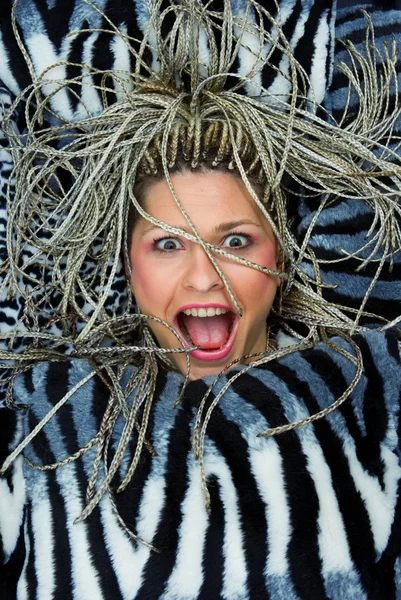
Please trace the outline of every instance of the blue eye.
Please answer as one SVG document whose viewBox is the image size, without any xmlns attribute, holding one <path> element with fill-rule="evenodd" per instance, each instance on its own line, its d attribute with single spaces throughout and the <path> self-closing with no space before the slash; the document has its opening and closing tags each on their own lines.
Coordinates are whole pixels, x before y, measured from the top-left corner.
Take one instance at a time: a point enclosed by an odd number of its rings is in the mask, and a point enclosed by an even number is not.
<svg viewBox="0 0 401 600">
<path fill-rule="evenodd" d="M 242 234 L 232 234 L 228 236 L 227 236 L 224 241 L 224 246 L 230 248 L 234 249 L 241 248 L 248 246 L 250 242 L 249 236 Z"/>
<path fill-rule="evenodd" d="M 155 247 L 159 250 L 165 252 L 171 252 L 177 250 L 179 250 L 183 247 L 177 238 L 163 238 L 158 240 L 154 240 L 155 244 Z"/>
</svg>

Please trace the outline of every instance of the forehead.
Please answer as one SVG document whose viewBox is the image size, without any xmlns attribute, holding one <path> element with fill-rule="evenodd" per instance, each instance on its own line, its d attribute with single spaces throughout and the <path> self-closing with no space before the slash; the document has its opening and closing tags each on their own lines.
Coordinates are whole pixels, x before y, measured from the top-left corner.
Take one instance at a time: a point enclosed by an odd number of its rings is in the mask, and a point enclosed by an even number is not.
<svg viewBox="0 0 401 600">
<path fill-rule="evenodd" d="M 228 173 L 214 172 L 196 173 L 175 174 L 170 177 L 175 192 L 181 204 L 195 224 L 213 225 L 222 220 L 243 218 L 252 219 L 261 224 L 267 223 L 265 218 L 247 190 L 244 183 L 237 177 Z M 166 180 L 162 180 L 148 187 L 143 199 L 143 207 L 151 216 L 168 223 L 186 223 L 185 218 L 182 214 L 173 197 Z"/>
</svg>

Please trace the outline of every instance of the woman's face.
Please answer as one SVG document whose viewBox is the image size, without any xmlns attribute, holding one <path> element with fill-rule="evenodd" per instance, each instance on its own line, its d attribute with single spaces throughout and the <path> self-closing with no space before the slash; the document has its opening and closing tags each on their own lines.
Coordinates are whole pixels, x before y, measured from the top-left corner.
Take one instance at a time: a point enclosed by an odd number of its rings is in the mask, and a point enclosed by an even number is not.
<svg viewBox="0 0 401 600">
<path fill-rule="evenodd" d="M 201 246 L 178 235 L 172 235 L 139 216 L 133 228 L 130 252 L 133 293 L 142 312 L 165 321 L 176 330 L 185 345 L 195 345 L 201 348 L 190 353 L 191 379 L 217 373 L 234 359 L 249 353 L 264 352 L 266 341 L 266 320 L 275 297 L 279 279 L 215 255 L 216 260 L 227 279 L 243 313 L 241 318 L 237 315 L 226 288 Z M 171 177 L 176 194 L 200 235 L 205 241 L 235 255 L 276 271 L 277 242 L 268 223 L 247 191 L 242 181 L 228 173 L 208 172 L 177 174 Z M 143 207 L 151 216 L 170 225 L 192 233 L 184 217 L 174 201 L 166 181 L 162 180 L 150 186 L 143 197 Z M 175 336 L 163 325 L 149 321 L 149 325 L 160 346 L 166 348 L 182 347 Z M 186 359 L 184 354 L 170 355 L 181 372 L 186 372 Z"/>
</svg>

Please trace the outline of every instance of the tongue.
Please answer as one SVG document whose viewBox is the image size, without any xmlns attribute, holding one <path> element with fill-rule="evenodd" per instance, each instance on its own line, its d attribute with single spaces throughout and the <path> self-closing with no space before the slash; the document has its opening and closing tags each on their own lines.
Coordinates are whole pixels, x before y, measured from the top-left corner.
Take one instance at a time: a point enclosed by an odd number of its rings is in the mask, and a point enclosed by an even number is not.
<svg viewBox="0 0 401 600">
<path fill-rule="evenodd" d="M 198 346 L 205 350 L 216 349 L 224 345 L 228 339 L 229 335 L 229 328 L 232 321 L 231 315 L 228 313 L 211 317 L 195 317 L 182 314 L 182 319 L 185 326 L 194 345 Z"/>
</svg>

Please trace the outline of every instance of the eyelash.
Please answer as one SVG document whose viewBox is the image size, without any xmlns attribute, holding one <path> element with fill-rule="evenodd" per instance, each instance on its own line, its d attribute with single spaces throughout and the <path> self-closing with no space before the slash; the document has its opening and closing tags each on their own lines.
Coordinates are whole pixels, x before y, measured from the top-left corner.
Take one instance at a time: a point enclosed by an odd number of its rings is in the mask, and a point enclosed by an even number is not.
<svg viewBox="0 0 401 600">
<path fill-rule="evenodd" d="M 250 234 L 239 231 L 234 231 L 227 235 L 224 239 L 233 236 L 241 236 L 247 239 L 247 244 L 238 248 L 232 246 L 231 250 L 236 251 L 243 251 L 249 249 L 253 242 L 253 238 Z M 157 244 L 163 240 L 178 239 L 171 236 L 162 236 L 157 238 L 154 238 L 153 243 L 153 251 L 154 251 L 160 254 L 166 254 L 176 252 L 173 250 L 169 251 L 158 248 Z M 177 251 L 182 249 L 177 249 Z"/>
<path fill-rule="evenodd" d="M 160 236 L 162 237 L 155 238 L 153 239 L 152 250 L 160 254 L 166 254 L 174 252 L 174 250 L 171 251 L 163 250 L 157 247 L 157 244 L 162 241 L 165 240 L 174 239 L 178 239 L 171 236 Z M 177 249 L 180 250 L 182 249 Z"/>
</svg>

